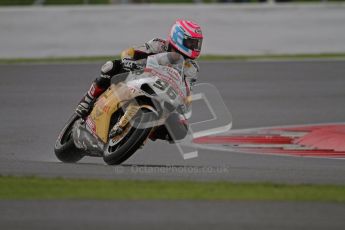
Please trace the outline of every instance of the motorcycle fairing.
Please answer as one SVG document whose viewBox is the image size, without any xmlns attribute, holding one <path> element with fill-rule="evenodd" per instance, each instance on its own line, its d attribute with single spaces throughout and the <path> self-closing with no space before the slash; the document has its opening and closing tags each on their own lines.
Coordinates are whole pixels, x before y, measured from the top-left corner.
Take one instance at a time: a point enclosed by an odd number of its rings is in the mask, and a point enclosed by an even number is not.
<svg viewBox="0 0 345 230">
<path fill-rule="evenodd" d="M 75 122 L 73 129 L 73 138 L 75 146 L 80 149 L 83 149 L 87 155 L 92 156 L 102 156 L 103 153 L 104 143 L 94 136 L 92 130 L 90 130 L 89 126 L 81 119 L 80 119 Z"/>
<path fill-rule="evenodd" d="M 184 88 L 184 82 L 181 77 L 179 72 L 168 66 L 159 66 L 154 70 L 151 68 L 146 68 L 145 71 L 135 71 L 118 75 L 119 79 L 121 77 L 124 81 L 116 84 L 112 81 L 111 85 L 106 92 L 102 94 L 96 102 L 92 111 L 89 117 L 90 120 L 93 125 L 89 127 L 93 132 L 103 143 L 107 143 L 110 127 L 111 118 L 113 114 L 127 102 L 139 96 L 144 96 L 156 99 L 158 99 L 162 104 L 167 101 L 176 108 L 178 105 L 183 104 L 187 94 Z M 147 84 L 158 94 L 155 96 L 151 95 L 141 89 L 143 84 Z M 162 90 L 158 90 L 156 86 L 158 79 L 168 82 L 167 87 Z M 173 99 L 169 98 L 169 90 L 176 92 L 177 97 Z M 166 110 L 165 113 L 169 113 Z"/>
<path fill-rule="evenodd" d="M 111 85 L 109 89 L 99 97 L 99 98 L 96 102 L 92 111 L 88 119 L 90 119 L 92 124 L 93 124 L 93 127 L 90 127 L 94 133 L 95 134 L 105 143 L 107 142 L 109 129 L 110 121 L 112 115 L 119 107 L 120 99 L 118 95 L 120 94 L 116 92 L 120 87 L 119 87 L 115 85 Z"/>
</svg>

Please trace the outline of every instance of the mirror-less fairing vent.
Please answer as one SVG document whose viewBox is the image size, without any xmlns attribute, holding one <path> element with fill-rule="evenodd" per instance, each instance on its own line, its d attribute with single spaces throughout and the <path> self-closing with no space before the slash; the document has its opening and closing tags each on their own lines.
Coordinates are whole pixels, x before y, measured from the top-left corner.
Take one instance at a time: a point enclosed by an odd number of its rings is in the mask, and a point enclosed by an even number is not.
<svg viewBox="0 0 345 230">
<path fill-rule="evenodd" d="M 147 84 L 145 83 L 146 84 L 142 84 L 141 89 L 142 90 L 148 94 L 153 96 L 156 95 L 156 94 L 152 88 Z"/>
</svg>

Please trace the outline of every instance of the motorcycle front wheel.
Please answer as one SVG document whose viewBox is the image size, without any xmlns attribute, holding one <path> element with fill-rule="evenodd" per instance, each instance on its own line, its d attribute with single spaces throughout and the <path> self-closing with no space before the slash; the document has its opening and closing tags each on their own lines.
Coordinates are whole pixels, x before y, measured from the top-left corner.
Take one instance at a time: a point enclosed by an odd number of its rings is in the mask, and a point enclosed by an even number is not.
<svg viewBox="0 0 345 230">
<path fill-rule="evenodd" d="M 105 162 L 109 165 L 116 165 L 120 164 L 126 160 L 131 156 L 142 146 L 144 142 L 148 137 L 153 127 L 145 128 L 140 128 L 130 127 L 129 130 L 123 138 L 116 145 L 110 146 L 110 139 L 105 149 L 103 158 Z M 140 112 L 146 114 L 145 118 L 145 122 L 155 121 L 156 115 L 150 111 L 146 109 L 141 109 Z M 137 116 L 136 119 L 139 119 L 138 123 L 143 122 L 143 116 Z M 119 116 L 121 115 L 116 115 Z"/>
</svg>

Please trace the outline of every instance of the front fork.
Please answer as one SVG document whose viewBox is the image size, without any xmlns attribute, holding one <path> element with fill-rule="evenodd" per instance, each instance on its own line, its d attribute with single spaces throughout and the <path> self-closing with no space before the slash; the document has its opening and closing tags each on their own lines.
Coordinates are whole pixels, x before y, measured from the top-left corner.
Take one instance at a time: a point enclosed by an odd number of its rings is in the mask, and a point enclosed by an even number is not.
<svg viewBox="0 0 345 230">
<path fill-rule="evenodd" d="M 155 108 L 150 105 L 145 104 L 143 105 L 138 105 L 138 104 L 134 102 L 130 102 L 128 106 L 126 107 L 124 115 L 119 120 L 110 131 L 109 136 L 109 138 L 114 140 L 112 141 L 116 142 L 119 138 L 120 139 L 128 132 L 129 128 L 128 123 L 133 119 L 140 109 L 144 108 L 154 113 L 158 117 L 160 116 L 159 115 Z M 155 130 L 155 128 L 154 127 L 151 131 L 152 134 Z"/>
<path fill-rule="evenodd" d="M 129 122 L 136 114 L 139 111 L 140 107 L 139 105 L 132 103 L 130 103 L 126 108 L 126 110 L 124 114 L 120 119 L 114 126 L 110 131 L 109 137 L 112 138 L 116 136 L 116 135 L 120 135 L 124 130 L 126 126 Z"/>
</svg>

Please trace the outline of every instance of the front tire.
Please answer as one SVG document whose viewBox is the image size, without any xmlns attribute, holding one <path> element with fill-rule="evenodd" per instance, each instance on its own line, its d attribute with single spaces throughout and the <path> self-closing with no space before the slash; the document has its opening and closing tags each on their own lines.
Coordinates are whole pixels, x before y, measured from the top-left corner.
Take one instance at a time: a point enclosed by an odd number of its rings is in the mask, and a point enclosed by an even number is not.
<svg viewBox="0 0 345 230">
<path fill-rule="evenodd" d="M 103 159 L 108 165 L 116 165 L 120 164 L 126 160 L 131 156 L 141 147 L 143 143 L 148 137 L 153 127 L 142 129 L 131 127 L 130 130 L 122 140 L 118 144 L 114 146 L 110 146 L 108 140 L 108 144 L 105 149 Z M 157 118 L 152 112 L 144 119 L 147 121 L 152 121 Z M 149 111 L 141 110 L 144 113 Z"/>
<path fill-rule="evenodd" d="M 84 157 L 82 150 L 78 149 L 75 145 L 73 140 L 72 133 L 73 126 L 76 120 L 80 119 L 79 118 L 76 114 L 73 114 L 71 118 L 70 118 L 65 126 L 60 133 L 60 134 L 55 144 L 54 151 L 57 158 L 61 161 L 67 163 L 74 163 L 78 161 Z"/>
</svg>

